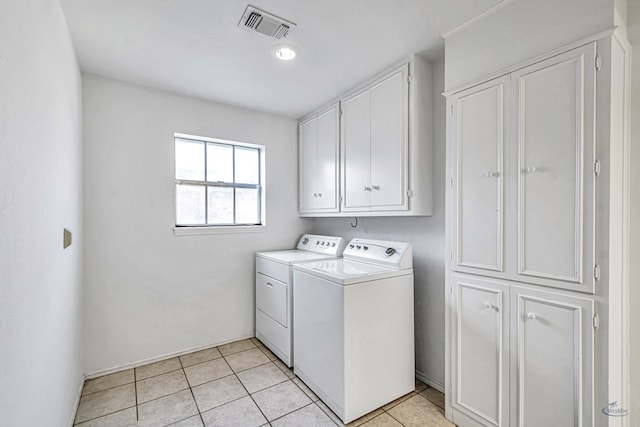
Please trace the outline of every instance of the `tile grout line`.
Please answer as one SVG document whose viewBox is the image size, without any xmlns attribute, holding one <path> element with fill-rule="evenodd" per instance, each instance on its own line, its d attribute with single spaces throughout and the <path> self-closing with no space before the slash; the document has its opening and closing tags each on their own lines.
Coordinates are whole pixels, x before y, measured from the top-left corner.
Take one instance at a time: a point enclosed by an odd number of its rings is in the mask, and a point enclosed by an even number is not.
<svg viewBox="0 0 640 427">
<path fill-rule="evenodd" d="M 406 427 L 405 424 L 404 424 L 398 420 L 385 410 L 382 410 L 382 412 L 364 423 L 361 425 L 365 425 L 374 419 L 379 417 L 384 414 L 386 414 L 394 420 L 398 422 L 401 426 Z M 358 427 L 360 427 L 359 425 Z"/>
<path fill-rule="evenodd" d="M 444 411 L 446 409 L 442 406 L 440 406 L 440 404 L 434 401 L 421 393 L 426 390 L 425 388 L 422 392 L 418 393 L 416 393 L 422 396 L 422 397 L 426 399 L 430 402 L 434 404 L 436 406 Z M 427 389 L 430 388 L 431 387 L 427 387 Z M 442 392 L 437 391 L 440 393 Z"/>
<path fill-rule="evenodd" d="M 423 395 L 419 393 L 417 393 L 415 394 L 426 400 L 434 406 L 442 410 L 442 411 L 446 410 L 442 407 L 437 403 L 433 401 L 426 396 Z"/>
<path fill-rule="evenodd" d="M 225 357 L 221 353 L 221 358 L 217 358 L 207 361 L 201 363 L 205 363 L 214 360 L 223 359 L 231 371 L 231 374 L 200 384 L 193 386 L 189 383 L 187 378 L 187 382 L 191 391 L 195 402 L 195 397 L 193 394 L 192 387 L 198 387 L 202 385 L 210 383 L 221 379 L 230 377 L 235 376 L 238 381 L 243 387 L 247 395 L 232 400 L 222 404 L 216 406 L 203 412 L 207 412 L 220 407 L 239 400 L 248 396 L 250 397 L 251 395 L 237 375 L 237 374 L 230 366 L 228 362 Z M 196 402 L 196 406 L 200 415 L 202 414 Z M 237 354 L 243 351 L 241 351 L 236 353 L 231 354 Z M 266 364 L 258 365 L 259 366 L 267 365 Z M 189 366 L 195 366 L 194 364 Z M 242 373 L 247 370 L 243 370 Z M 259 411 L 261 409 L 258 407 Z M 253 368 L 249 368 L 248 370 Z M 204 419 L 203 422 L 204 425 Z"/>
<path fill-rule="evenodd" d="M 253 366 L 249 368 L 236 371 L 232 368 L 231 368 L 234 373 L 239 373 L 247 371 L 258 367 L 266 365 L 270 363 L 274 363 L 272 361 L 268 361 L 268 362 L 263 363 Z M 228 362 L 227 363 L 228 365 Z"/>
<path fill-rule="evenodd" d="M 270 360 L 287 378 L 287 380 L 277 384 L 271 386 L 262 390 L 265 390 L 276 385 L 282 384 L 288 381 L 292 382 L 294 386 L 300 390 L 311 402 L 304 406 L 293 411 L 287 413 L 273 420 L 274 421 L 306 407 L 312 405 L 314 405 L 320 409 L 330 420 L 330 421 L 338 426 L 325 411 L 318 405 L 316 400 L 315 402 L 312 397 L 307 395 L 307 393 L 297 384 L 292 379 L 300 379 L 292 372 L 292 368 L 290 368 L 276 356 L 277 359 L 271 360 L 267 354 L 259 347 L 268 348 L 263 345 L 258 347 Z M 283 364 L 284 369 L 274 362 L 277 360 Z M 293 374 L 293 378 L 289 378 L 289 374 Z M 269 421 L 270 426 L 272 421 Z"/>
<path fill-rule="evenodd" d="M 341 426 L 346 426 L 338 416 L 323 402 L 319 399 L 319 400 L 313 403 L 326 415 L 335 424 L 340 427 Z M 334 415 L 336 419 L 340 420 L 340 424 L 338 424 L 332 419 L 331 415 L 332 414 Z M 325 410 L 322 406 L 318 405 L 318 401 L 323 403 L 322 404 L 328 409 Z M 330 415 L 327 411 L 327 410 L 331 412 L 331 414 Z"/>
<path fill-rule="evenodd" d="M 136 406 L 130 406 L 123 408 L 115 411 L 104 414 L 85 420 L 76 423 L 74 418 L 74 422 L 73 426 L 74 426 L 92 421 L 111 415 L 124 411 L 128 409 L 134 408 Z"/>
<path fill-rule="evenodd" d="M 75 414 L 73 426 L 80 424 L 85 423 L 104 417 L 132 408 L 136 407 L 136 421 L 137 419 L 137 401 L 133 406 L 129 406 L 115 410 L 115 411 L 110 412 L 91 418 L 79 422 L 75 422 L 75 418 L 77 418 L 78 409 L 76 409 L 76 414 Z M 98 393 L 114 389 L 119 387 L 123 387 L 132 384 L 134 385 L 134 396 L 137 400 L 135 389 L 135 371 L 134 374 L 134 382 L 130 382 L 101 390 L 92 393 L 88 393 L 83 396 L 81 392 L 81 398 Z"/>
<path fill-rule="evenodd" d="M 303 406 L 295 409 L 284 414 L 278 417 L 273 420 L 269 420 L 265 415 L 265 418 L 270 425 L 272 422 L 291 414 L 310 405 L 314 405 L 316 402 L 311 401 L 310 403 Z M 287 382 L 291 382 L 294 386 L 298 387 L 293 382 L 292 379 L 287 379 L 287 381 L 284 381 L 266 388 L 259 391 L 263 391 L 276 386 L 279 385 L 283 384 Z M 303 392 L 301 393 L 303 393 L 305 397 L 309 398 L 310 401 L 311 399 Z M 252 396 L 251 394 L 249 395 L 255 403 L 255 401 Z M 256 402 L 256 406 L 262 411 Z"/>
<path fill-rule="evenodd" d="M 89 396 L 98 393 L 109 390 L 126 385 L 131 384 L 135 382 L 135 373 L 134 376 L 134 380 L 132 381 L 119 384 L 95 391 L 82 394 L 81 393 L 81 397 Z"/>
<path fill-rule="evenodd" d="M 258 409 L 264 418 L 267 422 L 268 425 L 271 425 L 271 423 L 267 416 L 264 413 L 253 397 L 251 393 L 249 393 L 246 387 L 242 382 L 235 372 L 234 373 L 235 377 L 247 393 L 247 395 Z M 226 363 L 226 358 L 225 361 Z"/>
<path fill-rule="evenodd" d="M 188 389 L 192 397 L 198 413 L 198 415 L 201 420 L 203 426 L 207 426 L 206 425 L 202 416 L 202 412 L 201 412 L 194 394 L 193 391 L 191 384 L 189 381 L 185 371 L 184 366 L 180 357 L 177 358 L 179 362 L 188 387 Z M 186 419 L 190 417 L 185 418 Z"/>
<path fill-rule="evenodd" d="M 252 349 L 257 348 L 259 347 L 252 342 L 250 343 L 254 346 L 253 348 L 249 348 L 233 352 L 226 355 L 221 352 L 223 351 L 220 351 L 220 346 L 216 347 L 220 353 L 222 357 L 225 357 L 240 353 L 245 351 L 254 350 Z"/>
<path fill-rule="evenodd" d="M 140 380 L 136 379 L 136 381 L 145 381 L 149 379 L 158 377 L 159 376 L 174 372 L 181 370 L 183 368 L 178 368 L 176 369 L 172 369 L 168 371 L 157 374 L 147 377 L 139 379 Z M 171 359 L 166 359 L 169 360 Z"/>
<path fill-rule="evenodd" d="M 136 418 L 136 422 L 140 421 L 139 420 L 138 400 L 137 397 L 137 381 L 136 370 L 135 367 L 133 371 L 134 377 L 134 388 L 135 402 Z"/>
<path fill-rule="evenodd" d="M 276 418 L 269 422 L 271 425 L 271 422 L 279 420 L 293 413 L 313 405 L 318 406 L 314 404 L 316 403 L 315 402 L 312 402 L 308 404 L 294 410 L 290 412 L 284 414 Z M 331 420 L 332 422 L 334 421 L 332 420 Z"/>
<path fill-rule="evenodd" d="M 271 422 L 286 416 L 309 405 L 315 404 L 307 394 L 302 390 L 294 383 L 278 365 L 274 363 L 274 361 L 270 359 L 266 353 L 260 349 L 260 346 L 256 346 L 269 360 L 269 362 L 252 367 L 245 370 L 236 372 L 232 369 L 234 374 L 253 402 L 258 409 L 266 420 L 268 425 L 272 425 Z M 270 420 L 262 410 L 255 400 L 253 396 L 254 394 L 285 383 L 290 382 L 297 388 L 311 401 L 309 404 L 302 407 L 286 413 L 277 418 Z M 285 374 L 286 380 L 283 381 L 260 390 L 258 390 L 253 393 L 249 393 L 248 390 L 237 375 L 239 372 L 243 372 L 260 366 L 263 366 L 268 364 L 271 363 L 276 366 L 279 370 Z M 222 357 L 225 358 L 225 362 L 229 364 L 225 356 Z M 244 351 L 249 351 L 248 349 Z"/>
<path fill-rule="evenodd" d="M 396 421 L 401 425 L 404 427 L 405 427 L 405 424 L 403 423 L 395 417 L 390 413 L 388 411 L 384 411 L 384 413 L 387 413 L 390 417 Z"/>
<path fill-rule="evenodd" d="M 320 400 L 318 396 L 316 394 L 317 399 L 315 402 L 312 397 L 307 394 L 304 389 L 297 384 L 293 379 L 289 379 L 313 402 L 311 403 L 316 403 L 317 400 Z M 299 377 L 295 376 L 295 379 L 298 379 L 303 385 L 304 383 Z M 315 396 L 315 391 L 314 393 L 306 384 L 305 385 Z"/>
<path fill-rule="evenodd" d="M 293 381 L 294 378 L 299 378 L 292 373 L 294 372 L 290 372 L 295 376 L 293 378 L 289 378 L 288 373 L 284 371 L 281 367 L 276 364 L 275 361 L 270 359 L 270 363 L 274 364 L 285 376 L 287 379 L 279 383 L 270 386 L 258 391 L 254 392 L 255 393 L 266 390 L 272 387 L 286 383 L 288 381 L 292 383 L 296 388 L 302 392 L 304 396 L 310 400 L 310 403 L 294 410 L 284 414 L 277 418 L 271 421 L 266 418 L 270 426 L 272 421 L 275 421 L 288 415 L 299 410 L 311 405 L 315 405 L 323 412 L 322 410 L 310 396 L 308 396 L 306 392 Z M 285 367 L 288 372 L 291 368 L 286 367 L 282 361 L 278 357 L 278 359 Z M 263 354 L 269 358 L 269 357 L 265 352 L 261 350 Z M 261 346 L 258 345 L 259 350 Z M 267 348 L 266 346 L 262 346 L 263 347 Z M 265 364 L 259 366 L 267 365 Z M 253 401 L 253 396 L 252 399 Z M 256 405 L 257 407 L 257 402 Z"/>
</svg>

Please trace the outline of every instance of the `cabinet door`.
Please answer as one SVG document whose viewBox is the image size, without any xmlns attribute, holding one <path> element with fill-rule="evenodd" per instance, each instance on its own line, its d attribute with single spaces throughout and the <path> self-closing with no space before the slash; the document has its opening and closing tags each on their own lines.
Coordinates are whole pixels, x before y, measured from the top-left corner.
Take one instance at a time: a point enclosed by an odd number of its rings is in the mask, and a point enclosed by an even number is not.
<svg viewBox="0 0 640 427">
<path fill-rule="evenodd" d="M 593 301 L 559 294 L 511 287 L 512 298 L 513 326 L 512 373 L 512 425 L 532 427 L 545 426 L 582 426 L 592 425 L 593 376 Z"/>
<path fill-rule="evenodd" d="M 318 116 L 317 123 L 317 147 L 316 170 L 317 175 L 316 179 L 317 185 L 316 209 L 328 212 L 337 212 L 339 207 L 338 202 L 338 143 L 339 139 L 338 134 L 338 122 L 339 112 L 337 104 Z"/>
<path fill-rule="evenodd" d="M 371 194 L 370 151 L 371 125 L 370 109 L 371 92 L 367 90 L 344 100 L 342 104 L 343 112 L 342 118 L 343 136 L 342 143 L 343 187 L 343 211 L 366 210 L 370 209 Z"/>
<path fill-rule="evenodd" d="M 371 202 L 372 210 L 408 210 L 407 196 L 408 128 L 408 66 L 404 66 L 385 77 L 382 81 L 371 88 L 371 120 L 370 124 L 371 134 Z"/>
<path fill-rule="evenodd" d="M 318 127 L 318 119 L 315 117 L 299 124 L 299 148 L 300 152 L 299 175 L 299 187 L 300 213 L 313 211 L 316 207 L 317 195 L 317 149 Z"/>
<path fill-rule="evenodd" d="M 453 142 L 453 164 L 454 194 L 452 200 L 453 248 L 455 256 L 452 265 L 455 270 L 481 269 L 499 273 L 503 271 L 504 217 L 504 158 L 503 151 L 507 124 L 506 109 L 509 85 L 509 78 L 505 77 L 477 86 L 456 95 L 450 102 L 453 114 L 450 130 Z"/>
<path fill-rule="evenodd" d="M 518 149 L 518 271 L 521 280 L 593 293 L 593 226 L 594 176 L 593 171 L 595 144 L 594 137 L 595 43 L 583 47 L 527 67 L 512 74 L 514 102 L 514 136 Z"/>
<path fill-rule="evenodd" d="M 339 137 L 338 128 L 339 114 L 338 103 L 299 124 L 299 189 L 300 213 L 326 213 L 339 211 L 338 192 L 338 169 Z"/>
<path fill-rule="evenodd" d="M 509 285 L 474 278 L 452 275 L 451 278 L 454 291 L 454 312 L 452 329 L 453 333 L 452 404 L 454 411 L 454 422 L 460 422 L 468 417 L 483 425 L 500 426 L 509 426 L 509 336 L 508 332 L 509 310 Z M 456 418 L 458 411 L 465 416 Z"/>
</svg>

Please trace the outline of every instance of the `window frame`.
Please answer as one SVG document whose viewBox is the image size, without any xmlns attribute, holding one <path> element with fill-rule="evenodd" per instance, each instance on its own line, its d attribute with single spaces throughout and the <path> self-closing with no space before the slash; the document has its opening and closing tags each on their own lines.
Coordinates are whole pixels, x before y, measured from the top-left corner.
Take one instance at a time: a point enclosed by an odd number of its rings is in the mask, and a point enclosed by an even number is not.
<svg viewBox="0 0 640 427">
<path fill-rule="evenodd" d="M 174 198 L 173 227 L 175 235 L 187 235 L 246 232 L 256 232 L 263 231 L 266 226 L 266 220 L 265 216 L 266 208 L 265 167 L 266 148 L 262 145 L 181 133 L 174 133 L 173 142 L 173 186 Z M 178 203 L 177 196 L 177 189 L 180 184 L 198 185 L 205 188 L 205 224 L 177 224 Z M 204 144 L 204 180 L 180 179 L 176 178 L 176 141 L 182 139 Z M 232 163 L 233 183 L 225 182 L 207 181 L 207 149 L 208 143 L 232 147 Z M 233 188 L 233 223 L 213 224 L 207 224 L 208 210 L 209 187 L 218 188 Z M 235 147 L 253 149 L 258 151 L 258 184 L 236 183 L 235 178 Z M 236 224 L 236 188 L 258 189 L 258 213 L 259 223 L 242 224 Z"/>
</svg>

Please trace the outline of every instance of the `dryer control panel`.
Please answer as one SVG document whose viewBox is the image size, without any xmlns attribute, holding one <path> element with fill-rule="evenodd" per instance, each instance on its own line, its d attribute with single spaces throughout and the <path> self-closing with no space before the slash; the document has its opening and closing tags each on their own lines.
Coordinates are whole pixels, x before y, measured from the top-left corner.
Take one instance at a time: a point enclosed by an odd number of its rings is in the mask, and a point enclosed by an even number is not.
<svg viewBox="0 0 640 427">
<path fill-rule="evenodd" d="M 408 269 L 412 268 L 412 246 L 406 242 L 400 242 L 376 240 L 359 238 L 354 238 L 347 244 L 343 255 L 345 260 L 350 260 L 385 266 L 397 269 Z"/>
<path fill-rule="evenodd" d="M 296 249 L 331 255 L 338 257 L 342 256 L 342 254 L 347 243 L 344 238 L 335 236 L 328 236 L 308 234 L 305 234 L 301 236 Z"/>
</svg>

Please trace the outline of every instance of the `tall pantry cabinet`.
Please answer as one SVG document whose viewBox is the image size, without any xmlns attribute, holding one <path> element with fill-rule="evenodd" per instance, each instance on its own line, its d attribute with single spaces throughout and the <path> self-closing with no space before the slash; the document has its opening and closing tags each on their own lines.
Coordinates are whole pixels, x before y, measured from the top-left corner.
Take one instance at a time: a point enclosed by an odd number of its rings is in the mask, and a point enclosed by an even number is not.
<svg viewBox="0 0 640 427">
<path fill-rule="evenodd" d="M 609 418 L 601 414 L 602 407 L 624 395 L 621 356 L 607 353 L 608 343 L 619 340 L 625 326 L 611 314 L 624 308 L 620 290 L 624 287 L 623 244 L 625 225 L 624 202 L 628 188 L 624 182 L 625 122 L 624 87 L 617 82 L 625 79 L 626 44 L 614 36 L 603 39 L 580 42 L 448 94 L 448 242 L 449 246 L 448 275 L 448 416 L 459 426 L 585 426 L 609 424 Z"/>
</svg>

